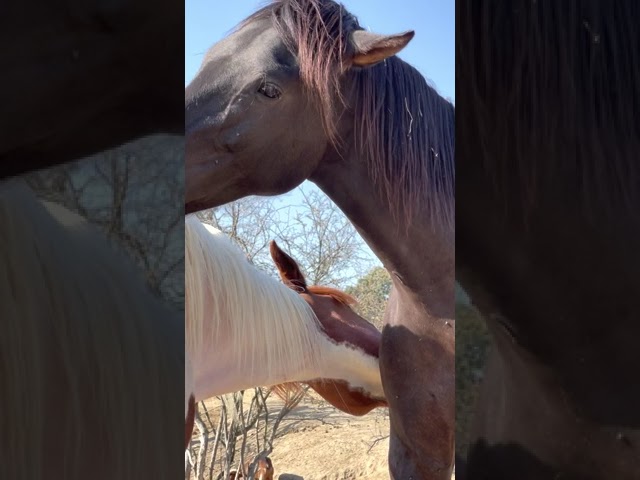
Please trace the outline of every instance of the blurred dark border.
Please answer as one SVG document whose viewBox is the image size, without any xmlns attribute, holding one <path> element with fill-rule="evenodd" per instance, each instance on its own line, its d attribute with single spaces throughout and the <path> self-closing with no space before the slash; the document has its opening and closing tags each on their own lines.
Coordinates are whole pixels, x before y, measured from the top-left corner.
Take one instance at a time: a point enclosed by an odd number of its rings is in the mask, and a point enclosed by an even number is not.
<svg viewBox="0 0 640 480">
<path fill-rule="evenodd" d="M 457 380 L 457 480 L 497 479 L 640 479 L 640 383 L 633 369 L 640 365 L 637 273 L 640 268 L 640 56 L 640 3 L 628 0 L 456 0 L 456 277 L 471 300 L 471 305 L 458 305 L 456 344 Z"/>
<path fill-rule="evenodd" d="M 81 478 L 113 478 L 113 471 L 128 472 L 123 478 L 181 478 L 184 474 L 183 415 L 184 365 L 184 230 L 183 225 L 184 167 L 184 2 L 180 0 L 27 0 L 23 2 L 1 2 L 0 11 L 0 209 L 5 222 L 0 225 L 0 250 L 8 261 L 1 265 L 0 300 L 3 304 L 0 331 L 0 479 L 74 479 L 78 471 L 91 472 Z M 59 235 L 25 236 L 23 245 L 41 245 L 36 249 L 15 249 L 15 235 L 25 233 L 15 225 L 34 225 L 33 233 L 47 230 L 38 222 L 42 213 L 24 205 L 9 191 L 16 185 L 33 195 L 34 201 L 58 205 L 85 220 L 89 234 L 68 233 L 79 253 L 113 251 L 113 265 L 94 262 L 78 263 L 71 252 L 66 263 L 52 257 L 64 249 Z M 115 318 L 92 356 L 81 357 L 83 336 L 110 308 L 131 325 L 143 324 L 131 339 Z M 82 286 L 110 285 L 96 297 L 103 311 L 82 322 L 73 312 L 90 311 Z M 76 285 L 79 296 L 40 297 L 24 286 L 42 284 L 46 279 L 62 289 Z M 38 378 L 20 376 L 20 358 L 44 368 Z M 120 415 L 110 409 L 111 420 L 100 413 L 112 397 L 124 406 Z M 74 365 L 57 368 L 58 350 L 64 344 Z M 141 351 L 146 363 L 123 365 L 117 361 Z M 75 437 L 70 418 L 77 414 L 86 424 L 81 435 Z M 30 267 L 55 264 L 57 269 L 51 278 L 43 279 L 44 272 Z M 115 457 L 132 466 L 119 470 L 108 462 Z M 69 312 L 69 324 L 55 324 L 60 312 Z M 78 455 L 82 458 L 80 471 L 69 467 Z M 39 338 L 33 345 L 24 340 L 32 332 Z M 159 325 L 143 334 L 153 318 Z M 45 306 L 53 303 L 56 313 L 47 314 Z M 105 393 L 104 385 L 113 385 L 115 390 Z M 40 460 L 39 475 L 32 464 Z M 139 297 L 127 290 L 133 284 Z M 121 271 L 130 271 L 129 279 L 121 276 Z M 75 398 L 69 391 L 83 392 Z M 26 271 L 36 276 L 25 279 Z"/>
</svg>

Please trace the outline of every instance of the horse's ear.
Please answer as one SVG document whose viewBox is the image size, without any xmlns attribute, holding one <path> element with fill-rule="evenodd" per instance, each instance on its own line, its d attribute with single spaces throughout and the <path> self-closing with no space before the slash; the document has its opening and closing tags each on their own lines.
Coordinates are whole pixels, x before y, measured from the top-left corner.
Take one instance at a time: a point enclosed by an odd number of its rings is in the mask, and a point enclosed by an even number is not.
<svg viewBox="0 0 640 480">
<path fill-rule="evenodd" d="M 364 67 L 371 66 L 384 60 L 396 54 L 406 46 L 414 36 L 415 32 L 411 31 L 395 35 L 382 35 L 373 33 L 363 30 L 356 30 L 351 35 L 351 41 L 355 49 L 355 53 L 352 59 L 353 65 Z"/>
<path fill-rule="evenodd" d="M 277 267 L 280 276 L 283 282 L 295 290 L 302 289 L 302 292 L 306 292 L 307 288 L 306 281 L 296 261 L 278 247 L 275 241 L 270 241 L 270 254 Z"/>
</svg>

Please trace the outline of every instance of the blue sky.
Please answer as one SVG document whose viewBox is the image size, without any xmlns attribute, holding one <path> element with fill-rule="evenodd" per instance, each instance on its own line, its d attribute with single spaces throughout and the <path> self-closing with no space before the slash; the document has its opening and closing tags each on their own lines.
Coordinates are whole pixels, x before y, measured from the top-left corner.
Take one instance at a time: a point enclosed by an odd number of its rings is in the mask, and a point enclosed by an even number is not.
<svg viewBox="0 0 640 480">
<path fill-rule="evenodd" d="M 387 0 L 346 0 L 342 2 L 350 12 L 356 15 L 364 27 L 377 33 L 389 34 L 412 30 L 416 32 L 415 39 L 398 55 L 404 60 L 416 67 L 436 88 L 441 95 L 455 102 L 455 0 L 398 0 L 391 2 Z M 189 83 L 199 68 L 203 55 L 210 46 L 221 39 L 243 19 L 266 2 L 257 0 L 185 0 L 185 85 Z"/>
<path fill-rule="evenodd" d="M 391 2 L 387 0 L 343 0 L 342 2 L 349 11 L 357 16 L 362 26 L 377 33 L 386 34 L 400 33 L 409 30 L 415 30 L 415 37 L 398 56 L 418 69 L 437 90 L 442 96 L 455 103 L 455 0 L 398 0 Z M 192 80 L 200 66 L 203 56 L 210 46 L 223 38 L 241 21 L 267 2 L 258 0 L 185 0 L 185 86 Z M 281 204 L 298 205 L 302 202 L 302 196 L 297 189 L 290 193 L 279 197 Z M 301 188 L 306 191 L 317 189 L 314 184 L 307 181 L 302 184 Z M 380 263 L 370 250 L 369 255 L 375 263 Z"/>
</svg>

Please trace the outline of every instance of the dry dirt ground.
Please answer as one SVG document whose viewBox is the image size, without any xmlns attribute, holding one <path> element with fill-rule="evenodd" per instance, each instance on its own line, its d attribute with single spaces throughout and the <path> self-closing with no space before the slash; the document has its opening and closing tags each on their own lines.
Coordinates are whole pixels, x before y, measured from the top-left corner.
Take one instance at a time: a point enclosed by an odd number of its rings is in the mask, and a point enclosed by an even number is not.
<svg viewBox="0 0 640 480">
<path fill-rule="evenodd" d="M 284 420 L 274 444 L 274 449 L 271 456 L 274 465 L 275 477 L 281 480 L 340 480 L 355 479 L 388 480 L 387 460 L 389 419 L 386 409 L 378 409 L 362 417 L 350 416 L 309 395 Z"/>
<path fill-rule="evenodd" d="M 389 480 L 387 461 L 389 421 L 387 409 L 378 409 L 362 417 L 350 416 L 332 407 L 313 393 L 309 393 L 294 410 L 283 419 L 273 445 L 273 451 L 270 455 L 274 468 L 274 479 L 285 480 L 349 480 L 354 479 Z M 282 403 L 279 399 L 270 397 L 268 403 L 273 411 L 278 411 Z"/>
</svg>

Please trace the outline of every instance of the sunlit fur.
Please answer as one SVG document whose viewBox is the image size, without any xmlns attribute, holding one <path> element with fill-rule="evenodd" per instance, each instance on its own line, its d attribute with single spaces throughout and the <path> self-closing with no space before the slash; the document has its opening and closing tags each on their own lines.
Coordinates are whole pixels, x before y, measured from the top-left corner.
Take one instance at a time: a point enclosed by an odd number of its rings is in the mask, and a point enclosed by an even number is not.
<svg viewBox="0 0 640 480">
<path fill-rule="evenodd" d="M 330 287 L 318 286 L 308 286 L 307 289 L 309 292 L 318 295 L 324 295 L 329 296 L 335 300 L 347 306 L 351 306 L 357 303 L 354 297 L 346 293 L 336 289 Z"/>
<path fill-rule="evenodd" d="M 239 250 L 221 232 L 210 226 L 202 224 L 195 216 L 188 216 L 185 221 L 186 265 L 186 335 L 188 352 L 198 352 L 203 345 L 215 344 L 223 335 L 233 351 L 241 352 L 239 360 L 249 376 L 258 361 L 266 367 L 267 371 L 273 370 L 282 363 L 292 363 L 308 368 L 322 360 L 319 345 L 320 329 L 318 321 L 310 308 L 297 294 L 252 266 Z M 264 349 L 246 347 L 255 345 L 264 345 Z M 212 309 L 204 308 L 208 304 Z"/>
<path fill-rule="evenodd" d="M 170 421 L 179 405 L 179 395 L 172 403 L 170 394 L 182 375 L 183 362 L 181 314 L 171 311 L 147 289 L 144 281 L 131 266 L 132 262 L 115 251 L 101 234 L 78 216 L 60 207 L 47 208 L 23 182 L 11 181 L 0 184 L 0 372 L 0 455 L 0 479 L 89 478 L 100 479 L 169 478 L 170 474 L 158 455 L 169 454 L 177 443 L 171 436 L 179 431 L 179 423 Z M 63 432 L 51 425 L 63 425 Z M 61 454 L 52 458 L 51 451 Z"/>
<path fill-rule="evenodd" d="M 343 379 L 383 399 L 378 360 L 351 346 L 336 344 L 321 331 L 321 326 L 308 304 L 294 291 L 252 266 L 240 251 L 221 232 L 210 226 L 205 226 L 193 215 L 185 218 L 186 270 L 185 280 L 186 300 L 186 329 L 187 351 L 193 363 L 195 378 L 196 400 L 231 392 L 223 386 L 215 385 L 218 380 L 215 375 L 202 375 L 202 370 L 215 369 L 215 362 L 230 366 L 220 371 L 220 376 L 226 376 L 225 385 L 234 384 L 236 389 L 324 378 Z M 209 385 L 198 384 L 204 376 Z M 231 374 L 241 378 L 228 378 Z"/>
</svg>

